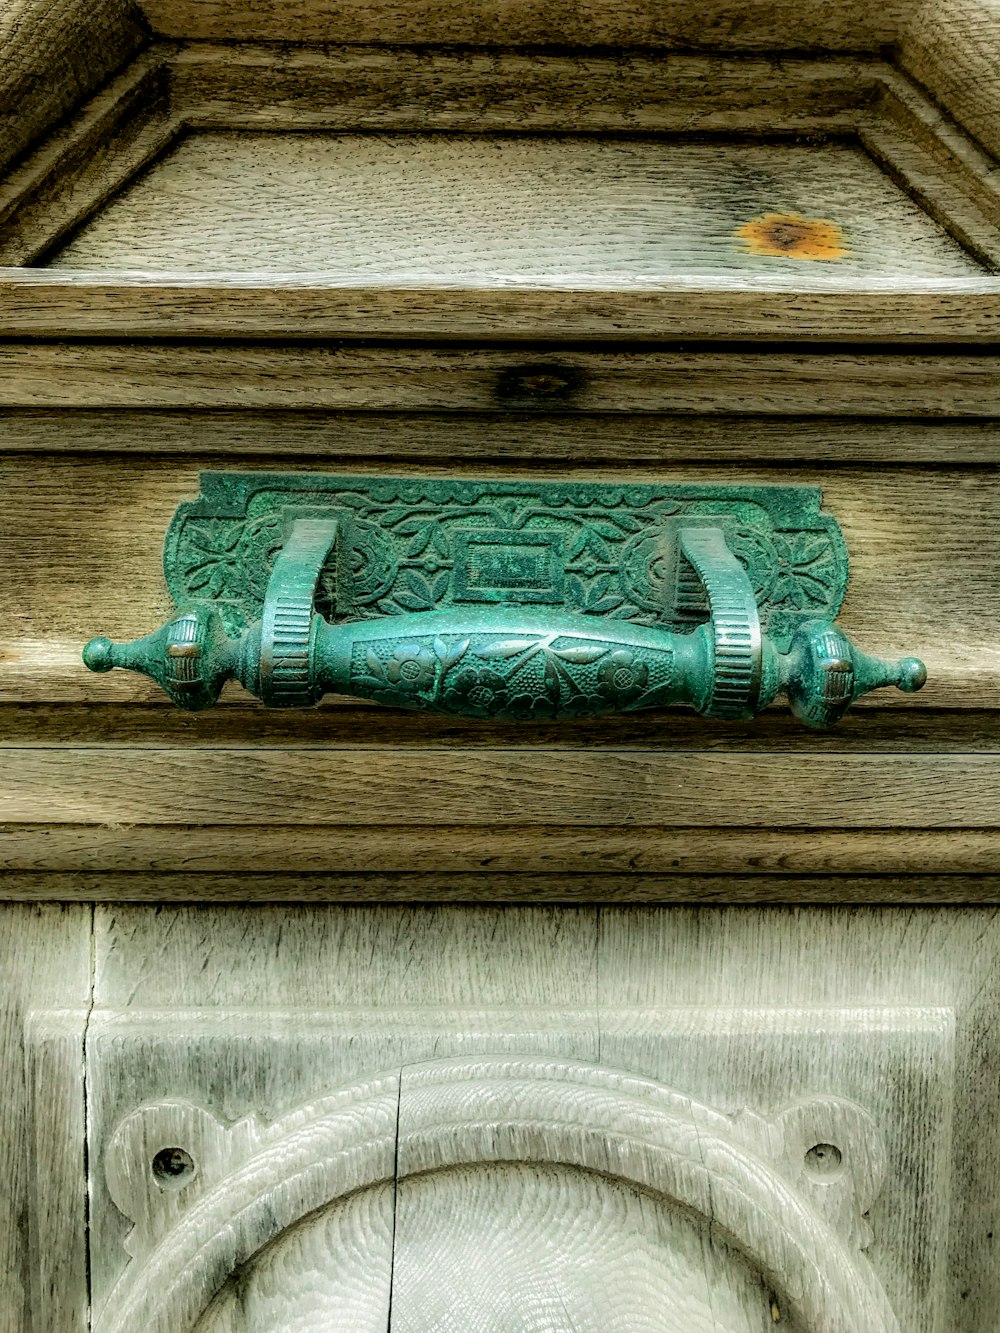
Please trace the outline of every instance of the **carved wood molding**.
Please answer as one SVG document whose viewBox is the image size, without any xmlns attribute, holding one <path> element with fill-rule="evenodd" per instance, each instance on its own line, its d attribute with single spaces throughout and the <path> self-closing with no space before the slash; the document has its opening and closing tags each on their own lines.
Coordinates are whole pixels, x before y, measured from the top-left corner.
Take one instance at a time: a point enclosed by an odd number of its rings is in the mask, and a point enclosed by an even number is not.
<svg viewBox="0 0 1000 1333">
<path fill-rule="evenodd" d="M 764 1275 L 808 1333 L 898 1333 L 898 1322 L 861 1249 L 869 1239 L 864 1216 L 879 1190 L 885 1167 L 881 1136 L 863 1108 L 834 1096 L 797 1101 L 769 1119 L 748 1111 L 730 1117 L 649 1079 L 560 1059 L 499 1057 L 436 1061 L 354 1084 L 267 1124 L 253 1116 L 228 1127 L 210 1111 L 178 1099 L 140 1106 L 118 1123 L 105 1153 L 105 1169 L 112 1198 L 135 1225 L 126 1244 L 133 1258 L 94 1325 L 98 1333 L 177 1333 L 192 1328 L 229 1274 L 303 1217 L 353 1191 L 423 1173 L 490 1163 L 542 1163 L 597 1173 L 674 1204 L 714 1231 Z"/>
</svg>

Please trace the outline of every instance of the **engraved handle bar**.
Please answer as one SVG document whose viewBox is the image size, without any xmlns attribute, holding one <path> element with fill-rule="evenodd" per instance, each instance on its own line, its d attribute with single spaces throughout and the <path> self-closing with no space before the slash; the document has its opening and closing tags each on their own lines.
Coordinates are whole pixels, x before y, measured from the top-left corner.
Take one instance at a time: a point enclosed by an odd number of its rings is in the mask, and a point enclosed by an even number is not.
<svg viewBox="0 0 1000 1333">
<path fill-rule="evenodd" d="M 693 523 L 680 535 L 680 549 L 708 594 L 709 620 L 687 634 L 584 614 L 543 612 L 502 605 L 411 613 L 375 620 L 329 623 L 314 609 L 319 576 L 338 538 L 336 518 L 297 518 L 277 557 L 268 582 L 261 619 L 235 638 L 227 635 L 217 612 L 210 606 L 179 612 L 157 631 L 131 643 L 115 644 L 105 637 L 92 638 L 84 650 L 85 665 L 99 673 L 119 666 L 147 674 L 181 707 L 198 711 L 215 703 L 226 680 L 234 678 L 269 707 L 308 707 L 328 691 L 447 714 L 519 720 L 566 718 L 684 704 L 711 718 L 751 718 L 779 695 L 785 694 L 795 715 L 812 728 L 835 723 L 854 700 L 873 689 L 893 685 L 907 693 L 921 689 L 927 676 L 923 663 L 912 657 L 890 664 L 863 654 L 830 620 L 810 620 L 799 628 L 786 653 L 778 650 L 761 628 L 757 603 L 745 569 L 728 548 L 721 528 Z"/>
</svg>

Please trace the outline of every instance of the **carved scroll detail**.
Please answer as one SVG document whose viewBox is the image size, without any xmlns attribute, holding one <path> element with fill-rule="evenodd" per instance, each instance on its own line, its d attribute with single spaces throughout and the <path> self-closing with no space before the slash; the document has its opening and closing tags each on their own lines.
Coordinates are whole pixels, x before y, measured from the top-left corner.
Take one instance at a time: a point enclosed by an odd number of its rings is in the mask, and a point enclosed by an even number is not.
<svg viewBox="0 0 1000 1333">
<path fill-rule="evenodd" d="M 227 1276 L 300 1218 L 348 1193 L 392 1179 L 458 1166 L 511 1162 L 549 1163 L 596 1172 L 683 1207 L 743 1255 L 783 1296 L 788 1308 L 810 1333 L 898 1333 L 898 1323 L 860 1247 L 869 1239 L 862 1215 L 878 1192 L 885 1167 L 880 1135 L 862 1107 L 829 1095 L 797 1102 L 770 1119 L 751 1113 L 726 1116 L 652 1080 L 569 1061 L 511 1057 L 438 1061 L 353 1085 L 267 1124 L 252 1116 L 228 1127 L 211 1112 L 179 1100 L 141 1106 L 118 1123 L 104 1158 L 108 1185 L 117 1206 L 136 1223 L 127 1243 L 133 1258 L 96 1322 L 95 1333 L 179 1333 L 190 1329 Z"/>
</svg>

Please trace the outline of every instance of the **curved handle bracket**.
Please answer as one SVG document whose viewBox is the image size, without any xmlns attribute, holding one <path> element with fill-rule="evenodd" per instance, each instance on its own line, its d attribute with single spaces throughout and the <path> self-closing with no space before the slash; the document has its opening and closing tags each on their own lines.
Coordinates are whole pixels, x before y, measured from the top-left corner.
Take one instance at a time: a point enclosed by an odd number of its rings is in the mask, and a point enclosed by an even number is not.
<svg viewBox="0 0 1000 1333">
<path fill-rule="evenodd" d="M 316 703 L 320 695 L 314 669 L 316 630 L 316 593 L 323 567 L 335 545 L 339 525 L 337 518 L 308 516 L 292 519 L 288 536 L 274 563 L 265 594 L 260 637 L 258 694 L 265 705 L 273 707 L 305 707 Z"/>
<path fill-rule="evenodd" d="M 761 685 L 762 651 L 760 619 L 754 592 L 745 568 L 727 547 L 723 531 L 717 527 L 691 527 L 683 529 L 680 540 L 681 551 L 697 573 L 708 597 L 713 638 L 713 664 L 710 693 L 702 710 L 705 715 L 725 719 L 738 719 L 754 716 Z"/>
</svg>

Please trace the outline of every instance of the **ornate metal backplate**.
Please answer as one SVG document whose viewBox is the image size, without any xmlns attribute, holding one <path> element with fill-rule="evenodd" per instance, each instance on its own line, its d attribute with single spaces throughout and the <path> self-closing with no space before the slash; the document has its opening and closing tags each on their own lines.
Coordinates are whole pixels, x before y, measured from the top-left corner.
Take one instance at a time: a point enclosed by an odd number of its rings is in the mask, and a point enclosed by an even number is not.
<svg viewBox="0 0 1000 1333">
<path fill-rule="evenodd" d="M 758 603 L 761 625 L 778 648 L 785 649 L 804 622 L 836 617 L 847 587 L 848 553 L 835 518 L 820 511 L 821 492 L 814 487 L 666 485 L 341 476 L 300 473 L 204 473 L 200 499 L 181 505 L 171 525 L 163 552 L 166 579 L 177 606 L 215 605 L 229 634 L 236 634 L 261 617 L 270 570 L 295 518 L 319 513 L 339 519 L 337 545 L 320 578 L 316 607 L 328 621 L 359 620 L 497 604 L 556 609 L 684 632 L 709 618 L 708 599 L 672 537 L 680 521 L 704 518 L 723 530 L 729 548 L 746 568 Z"/>
</svg>

